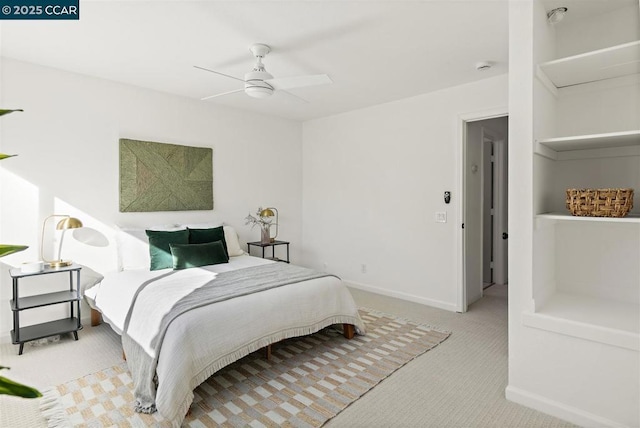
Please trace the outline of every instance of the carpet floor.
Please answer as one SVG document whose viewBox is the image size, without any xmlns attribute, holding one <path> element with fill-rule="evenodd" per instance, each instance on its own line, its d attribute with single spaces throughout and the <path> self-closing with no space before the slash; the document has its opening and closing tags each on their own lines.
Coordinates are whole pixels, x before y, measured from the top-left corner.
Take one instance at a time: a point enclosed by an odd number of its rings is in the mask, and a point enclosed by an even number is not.
<svg viewBox="0 0 640 428">
<path fill-rule="evenodd" d="M 327 328 L 315 334 L 282 341 L 273 346 L 272 358 L 267 361 L 262 352 L 256 352 L 222 369 L 196 389 L 191 411 L 183 423 L 184 427 L 317 427 L 321 426 L 405 364 L 443 342 L 450 335 L 426 326 L 371 310 L 361 309 L 360 314 L 367 327 L 367 334 L 347 341 L 336 328 Z M 133 397 L 133 383 L 125 362 L 118 365 L 58 386 L 54 391 L 58 397 L 59 409 L 72 426 L 104 427 L 119 426 L 141 426 L 158 427 L 171 426 L 157 412 L 150 415 L 134 413 L 132 409 Z"/>
<path fill-rule="evenodd" d="M 574 426 L 564 421 L 506 400 L 504 392 L 508 382 L 508 286 L 494 285 L 484 291 L 484 297 L 470 306 L 468 313 L 460 314 L 355 289 L 350 289 L 358 306 L 371 308 L 454 332 L 444 344 L 415 359 L 390 376 L 325 424 L 326 428 L 381 427 L 434 427 L 534 427 L 565 428 Z M 1 365 L 8 366 L 12 369 L 2 374 L 17 381 L 43 389 L 70 381 L 122 363 L 122 352 L 119 337 L 105 323 L 97 327 L 86 326 L 79 334 L 79 342 L 64 336 L 60 341 L 42 346 L 25 346 L 24 355 L 17 356 L 17 347 L 6 342 L 0 346 Z M 0 395 L 0 427 L 39 428 L 47 426 L 38 411 L 38 400 L 27 400 Z"/>
</svg>

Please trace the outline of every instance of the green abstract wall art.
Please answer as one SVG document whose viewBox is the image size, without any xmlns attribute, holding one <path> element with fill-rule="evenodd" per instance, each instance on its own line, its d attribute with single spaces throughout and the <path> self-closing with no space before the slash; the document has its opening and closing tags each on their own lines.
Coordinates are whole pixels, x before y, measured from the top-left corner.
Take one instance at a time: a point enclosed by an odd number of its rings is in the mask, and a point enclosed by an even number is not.
<svg viewBox="0 0 640 428">
<path fill-rule="evenodd" d="M 191 210 L 213 210 L 213 182 L 212 149 L 126 139 L 119 139 L 120 159 L 120 212 L 180 211 Z"/>
</svg>

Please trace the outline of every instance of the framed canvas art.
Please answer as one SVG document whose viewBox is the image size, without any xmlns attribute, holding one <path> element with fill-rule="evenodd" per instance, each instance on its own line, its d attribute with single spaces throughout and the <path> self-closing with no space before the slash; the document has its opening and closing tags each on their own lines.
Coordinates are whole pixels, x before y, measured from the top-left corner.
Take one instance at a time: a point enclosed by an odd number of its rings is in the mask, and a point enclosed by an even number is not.
<svg viewBox="0 0 640 428">
<path fill-rule="evenodd" d="M 213 176 L 212 149 L 127 139 L 119 139 L 120 165 L 120 212 L 182 211 L 189 210 L 213 210 Z"/>
</svg>

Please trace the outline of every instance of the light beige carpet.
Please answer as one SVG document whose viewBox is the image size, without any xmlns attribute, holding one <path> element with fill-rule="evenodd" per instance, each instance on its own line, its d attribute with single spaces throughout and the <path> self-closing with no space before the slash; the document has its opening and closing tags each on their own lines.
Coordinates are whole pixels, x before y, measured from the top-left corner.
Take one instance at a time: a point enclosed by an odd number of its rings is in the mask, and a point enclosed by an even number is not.
<svg viewBox="0 0 640 428">
<path fill-rule="evenodd" d="M 361 310 L 361 315 L 367 327 L 367 334 L 347 341 L 336 329 L 328 328 L 313 335 L 287 340 L 274 345 L 272 359 L 268 362 L 260 352 L 252 354 L 221 370 L 196 389 L 194 403 L 183 425 L 192 427 L 213 426 L 279 426 L 316 427 L 324 424 L 401 367 L 444 341 L 450 335 L 430 327 L 371 310 Z M 60 396 L 59 402 L 69 423 L 74 426 L 104 427 L 109 426 L 168 426 L 158 413 L 150 415 L 133 413 L 132 383 L 126 363 L 118 365 L 58 386 L 55 390 Z"/>
</svg>

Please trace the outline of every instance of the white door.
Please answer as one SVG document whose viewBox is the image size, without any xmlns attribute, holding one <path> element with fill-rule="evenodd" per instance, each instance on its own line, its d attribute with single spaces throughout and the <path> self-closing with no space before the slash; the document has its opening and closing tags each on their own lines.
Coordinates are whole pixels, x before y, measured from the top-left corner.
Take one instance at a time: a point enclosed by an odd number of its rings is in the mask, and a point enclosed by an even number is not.
<svg viewBox="0 0 640 428">
<path fill-rule="evenodd" d="M 482 208 L 482 272 L 483 289 L 494 283 L 493 270 L 494 240 L 492 239 L 494 235 L 494 179 L 495 172 L 494 163 L 494 141 L 484 135 L 482 160 L 483 165 Z"/>
<path fill-rule="evenodd" d="M 482 163 L 483 153 L 484 130 L 481 122 L 468 122 L 466 128 L 466 135 L 463 174 L 464 191 L 463 214 L 464 231 L 463 236 L 463 247 L 464 251 L 463 258 L 464 271 L 463 278 L 465 290 L 465 295 L 463 311 L 466 311 L 468 306 L 482 297 L 483 282 L 482 277 L 482 211 L 483 167 Z"/>
<path fill-rule="evenodd" d="M 494 250 L 493 259 L 493 282 L 497 284 L 508 284 L 508 180 L 508 145 L 505 140 L 494 141 L 494 211 L 493 230 L 494 228 L 493 243 Z"/>
</svg>

